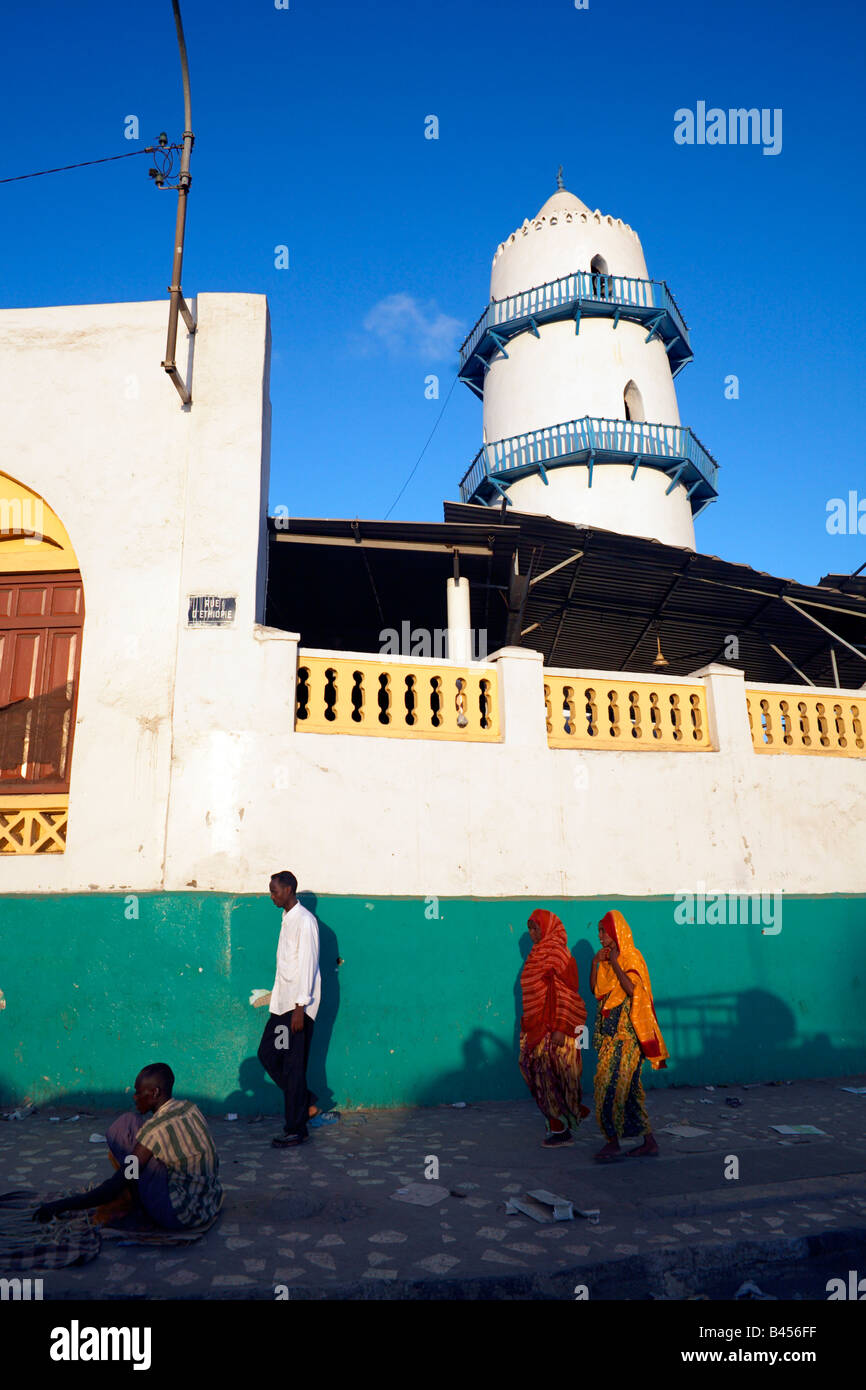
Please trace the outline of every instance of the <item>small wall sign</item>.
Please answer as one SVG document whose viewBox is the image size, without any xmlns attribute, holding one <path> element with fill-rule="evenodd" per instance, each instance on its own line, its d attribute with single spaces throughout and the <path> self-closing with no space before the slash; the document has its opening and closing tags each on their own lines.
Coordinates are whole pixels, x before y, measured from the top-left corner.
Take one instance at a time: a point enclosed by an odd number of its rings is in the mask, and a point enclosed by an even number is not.
<svg viewBox="0 0 866 1390">
<path fill-rule="evenodd" d="M 189 595 L 188 627 L 224 627 L 234 624 L 236 612 L 236 596 L 198 595 Z"/>
</svg>

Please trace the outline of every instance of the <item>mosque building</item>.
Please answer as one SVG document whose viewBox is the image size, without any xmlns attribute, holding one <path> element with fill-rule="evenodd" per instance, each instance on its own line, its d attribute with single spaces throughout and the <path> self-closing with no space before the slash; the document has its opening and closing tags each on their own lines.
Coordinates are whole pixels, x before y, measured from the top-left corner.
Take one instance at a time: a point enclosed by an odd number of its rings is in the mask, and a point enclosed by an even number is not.
<svg viewBox="0 0 866 1390">
<path fill-rule="evenodd" d="M 520 973 L 532 908 L 551 907 L 564 921 L 586 999 L 597 921 L 610 906 L 622 909 L 651 968 L 657 1013 L 672 1059 L 651 1085 L 841 1076 L 861 1068 L 866 1031 L 858 985 L 866 904 L 866 582 L 837 574 L 806 585 L 701 553 L 694 520 L 720 496 L 720 467 L 677 408 L 676 378 L 692 359 L 688 326 L 666 281 L 651 279 L 636 231 L 564 190 L 555 193 L 495 250 L 489 302 L 460 350 L 460 377 L 482 402 L 482 443 L 439 523 L 268 516 L 270 328 L 263 295 L 198 294 L 190 356 L 193 406 L 182 408 L 157 369 L 166 306 L 160 302 L 0 310 L 0 945 L 2 1100 L 116 1100 L 140 1061 L 158 1052 L 205 1108 L 252 1112 L 275 1106 L 255 1060 L 261 1017 L 249 1007 L 250 990 L 271 985 L 278 919 L 266 891 L 271 871 L 291 867 L 321 924 L 323 995 L 310 1073 L 314 1090 L 344 1107 L 468 1101 L 525 1095 L 516 1060 Z M 852 969 L 828 972 L 828 947 Z"/>
</svg>

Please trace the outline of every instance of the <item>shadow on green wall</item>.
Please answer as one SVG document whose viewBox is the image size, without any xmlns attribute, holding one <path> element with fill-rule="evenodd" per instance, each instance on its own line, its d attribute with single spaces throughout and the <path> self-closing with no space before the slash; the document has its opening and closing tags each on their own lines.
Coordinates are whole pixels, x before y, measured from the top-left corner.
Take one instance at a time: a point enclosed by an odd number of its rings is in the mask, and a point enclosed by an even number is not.
<svg viewBox="0 0 866 1390">
<path fill-rule="evenodd" d="M 532 945 L 528 931 L 517 940 L 521 961 L 513 982 L 514 1018 L 510 1048 L 497 1034 L 476 1026 L 462 1042 L 463 1066 L 441 1074 L 424 1085 L 416 1102 L 422 1105 L 453 1104 L 460 1101 L 529 1098 L 529 1093 L 518 1067 L 520 1024 L 522 1012 L 521 972 Z M 588 1039 L 592 1040 L 597 1002 L 589 989 L 589 983 L 593 949 L 587 941 L 581 939 L 572 948 L 578 971 L 579 992 L 586 1006 Z M 594 1068 L 594 1055 L 589 1047 L 583 1054 L 583 1089 L 591 1091 Z"/>
<path fill-rule="evenodd" d="M 299 896 L 304 906 L 317 917 L 319 929 L 321 986 L 321 1001 L 315 1022 L 308 1069 L 308 1086 L 317 1096 L 319 1109 L 326 1110 L 334 1107 L 336 1099 L 327 1079 L 327 1064 L 333 1029 L 340 1006 L 339 962 L 340 958 L 337 937 L 334 931 L 320 915 L 320 903 L 316 893 L 302 892 Z"/>
<path fill-rule="evenodd" d="M 305 892 L 298 895 L 300 900 L 317 918 L 319 927 L 321 988 L 321 999 L 315 1022 L 307 1075 L 308 1087 L 316 1095 L 316 1102 L 321 1110 L 330 1110 L 336 1106 L 336 1098 L 327 1078 L 327 1061 L 334 1025 L 340 1007 L 340 990 L 338 969 L 339 953 L 337 935 L 320 916 L 317 895 Z M 275 1115 L 283 1113 L 282 1094 L 266 1075 L 257 1056 L 249 1056 L 241 1061 L 238 1071 L 238 1087 L 226 1097 L 224 1104 L 226 1113 Z M 267 1011 L 263 1009 L 260 1013 L 263 1029 Z"/>
<path fill-rule="evenodd" d="M 671 1056 L 664 1071 L 655 1072 L 646 1064 L 641 1077 L 647 1090 L 710 1084 L 734 1085 L 746 1082 L 782 1082 L 795 1079 L 857 1075 L 864 1069 L 864 1048 L 838 1044 L 825 1032 L 798 1036 L 796 1015 L 786 1002 L 765 989 L 656 999 L 657 1015 Z M 418 1097 L 418 1104 L 427 1105 L 527 1097 L 528 1093 L 518 1070 L 519 1024 L 521 1007 L 520 970 L 514 983 L 515 1023 L 511 1048 L 489 1030 L 475 1027 L 462 1043 L 463 1065 L 430 1079 Z M 588 985 L 593 951 L 588 942 L 579 941 L 572 952 L 577 961 L 581 996 L 587 1006 L 587 1026 L 590 1046 L 584 1054 L 582 1083 L 585 1102 L 591 1105 L 596 1056 L 591 1046 L 597 1005 Z"/>
<path fill-rule="evenodd" d="M 62 1110 L 61 1123 L 67 1124 L 76 1112 L 83 1118 L 75 1127 L 81 1129 L 89 1116 L 100 1117 L 92 1132 L 102 1129 L 104 1113 L 115 1115 L 135 1109 L 132 1092 L 134 1079 L 142 1067 L 155 1060 L 168 1060 L 172 1066 L 171 1057 L 146 1057 L 140 1058 L 140 1066 L 132 1068 L 132 1074 L 128 1081 L 125 1074 L 118 1077 L 119 1089 L 77 1091 L 65 1090 L 37 1103 L 36 1112 L 44 1116 L 51 1112 Z M 222 1118 L 232 1110 L 227 1100 L 221 1101 L 176 1083 L 174 1090 L 175 1098 L 194 1102 L 205 1115 L 214 1118 Z M 25 1102 L 12 1096 L 12 1089 L 6 1078 L 0 1075 L 0 1110 L 21 1107 Z M 275 1117 L 282 1115 L 282 1099 L 276 1087 L 268 1086 L 273 1098 L 265 1094 L 266 1107 L 256 1113 Z M 27 1120 L 9 1123 L 23 1130 Z M 239 1124 L 247 1117 L 239 1113 Z M 254 1061 L 261 1073 L 261 1066 L 256 1059 L 249 1059 Z M 173 1071 L 179 1064 L 178 1059 L 174 1059 Z M 248 1105 L 247 1116 L 252 1113 Z"/>
<path fill-rule="evenodd" d="M 667 1070 L 667 1084 L 696 1085 L 711 1083 L 736 1084 L 744 1080 L 783 1081 L 796 1078 L 845 1075 L 863 1070 L 864 1049 L 839 1045 L 824 1031 L 810 1037 L 798 1036 L 796 1015 L 786 1002 L 763 988 L 740 992 L 709 993 L 656 1000 L 656 1008 L 671 1057 Z"/>
<path fill-rule="evenodd" d="M 7 1008 L 0 1014 L 4 1073 L 0 1102 L 5 1110 L 32 1096 L 41 1109 L 55 1105 L 128 1109 L 135 1071 L 149 1060 L 168 1060 L 178 1075 L 178 1093 L 197 1101 L 208 1114 L 281 1114 L 281 1098 L 254 1055 L 265 1019 L 248 1005 L 249 990 L 272 982 L 280 916 L 265 894 L 132 894 L 137 916 L 128 920 L 128 898 L 96 893 L 88 895 L 40 895 L 0 898 L 0 940 Z M 524 923 L 535 902 L 440 901 L 438 924 L 430 925 L 423 900 L 337 899 L 322 892 L 301 897 L 321 918 L 322 1001 L 313 1042 L 309 1079 L 323 1106 L 394 1106 L 530 1098 L 517 1066 L 522 962 L 530 946 Z M 741 923 L 722 937 L 671 930 L 672 904 L 667 900 L 631 901 L 626 908 L 656 987 L 656 1008 L 672 1058 L 666 1071 L 643 1070 L 647 1089 L 852 1075 L 863 1069 L 862 959 L 866 905 L 862 899 L 842 897 L 786 902 L 785 936 L 775 940 Z M 596 1005 L 588 989 L 596 919 L 608 901 L 550 902 L 562 914 L 576 958 L 591 1040 Z M 595 1057 L 590 1047 L 584 1055 L 584 1094 L 591 1099 Z M 347 962 L 338 972 L 337 930 Z"/>
</svg>

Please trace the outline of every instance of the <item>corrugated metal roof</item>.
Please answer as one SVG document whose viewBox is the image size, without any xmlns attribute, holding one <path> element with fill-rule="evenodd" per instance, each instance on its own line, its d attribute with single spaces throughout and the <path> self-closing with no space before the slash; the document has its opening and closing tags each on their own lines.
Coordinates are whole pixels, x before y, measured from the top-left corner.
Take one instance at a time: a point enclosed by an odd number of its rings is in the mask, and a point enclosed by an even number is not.
<svg viewBox="0 0 866 1390">
<path fill-rule="evenodd" d="M 841 686 L 855 689 L 866 683 L 866 662 L 784 600 L 792 600 L 848 643 L 866 653 L 866 601 L 859 595 L 822 585 L 811 586 L 660 542 L 584 527 L 508 509 L 508 525 L 520 527 L 519 572 L 530 579 L 553 569 L 553 573 L 528 587 L 515 641 L 542 651 L 549 665 L 646 672 L 657 654 L 657 637 L 672 674 L 686 674 L 709 662 L 726 660 L 745 671 L 747 679 L 780 684 L 804 684 L 776 647 L 816 685 L 835 685 L 830 648 L 834 647 Z M 470 504 L 445 503 L 446 522 L 468 522 L 485 509 Z M 583 551 L 580 560 L 554 568 L 576 552 Z"/>
<path fill-rule="evenodd" d="M 687 674 L 712 661 L 727 661 L 745 671 L 747 679 L 783 685 L 835 685 L 831 653 L 833 647 L 841 686 L 856 689 L 866 683 L 866 623 L 866 599 L 850 576 L 827 576 L 816 587 L 660 542 L 567 523 L 547 517 L 446 501 L 444 523 L 308 518 L 269 521 L 271 535 L 267 622 L 300 632 L 304 645 L 335 649 L 377 651 L 381 629 L 407 622 L 414 628 L 433 630 L 446 626 L 445 583 L 458 550 L 461 572 L 470 579 L 473 627 L 487 632 L 487 650 L 511 643 L 543 651 L 547 665 L 617 671 L 646 671 L 653 665 L 659 641 L 671 674 Z"/>
<path fill-rule="evenodd" d="M 853 575 L 831 574 L 822 577 L 818 586 L 831 588 L 866 599 L 866 575 L 855 571 Z"/>
</svg>

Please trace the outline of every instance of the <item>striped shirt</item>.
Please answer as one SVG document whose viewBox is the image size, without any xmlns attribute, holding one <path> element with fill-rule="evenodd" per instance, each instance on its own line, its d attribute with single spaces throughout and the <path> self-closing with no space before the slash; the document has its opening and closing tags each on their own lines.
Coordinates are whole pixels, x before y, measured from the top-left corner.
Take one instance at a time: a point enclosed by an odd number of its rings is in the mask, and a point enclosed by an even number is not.
<svg viewBox="0 0 866 1390">
<path fill-rule="evenodd" d="M 169 1197 L 175 1214 L 184 1225 L 193 1226 L 211 1220 L 220 1209 L 223 1191 L 218 1178 L 219 1162 L 206 1121 L 196 1105 L 188 1101 L 169 1099 L 139 1129 L 135 1139 L 163 1162 L 168 1170 Z"/>
</svg>

